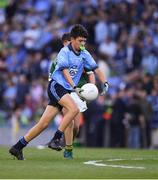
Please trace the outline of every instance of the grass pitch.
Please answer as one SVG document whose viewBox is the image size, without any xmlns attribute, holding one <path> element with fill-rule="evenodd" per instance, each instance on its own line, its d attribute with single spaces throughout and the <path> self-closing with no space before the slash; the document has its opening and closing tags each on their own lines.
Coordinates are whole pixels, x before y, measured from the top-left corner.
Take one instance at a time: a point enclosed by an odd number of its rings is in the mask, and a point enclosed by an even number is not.
<svg viewBox="0 0 158 180">
<path fill-rule="evenodd" d="M 24 150 L 24 154 L 26 159 L 25 161 L 19 161 L 14 159 L 8 152 L 8 148 L 0 147 L 0 178 L 3 179 L 7 178 L 10 179 L 14 178 L 15 179 L 59 179 L 57 178 L 64 179 L 121 179 L 154 179 L 158 178 L 158 150 L 137 150 L 121 149 L 117 149 L 77 148 L 74 149 L 74 160 L 67 160 L 63 158 L 63 152 L 58 152 L 48 149 L 48 148 L 40 150 L 36 148 L 31 148 L 29 147 Z"/>
</svg>

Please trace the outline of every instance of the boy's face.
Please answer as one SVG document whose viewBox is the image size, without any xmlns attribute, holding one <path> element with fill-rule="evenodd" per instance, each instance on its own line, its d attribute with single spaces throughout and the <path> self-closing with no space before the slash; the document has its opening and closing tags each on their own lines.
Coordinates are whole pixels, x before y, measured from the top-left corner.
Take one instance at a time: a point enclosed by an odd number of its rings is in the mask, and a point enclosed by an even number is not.
<svg viewBox="0 0 158 180">
<path fill-rule="evenodd" d="M 70 45 L 68 44 L 72 41 L 66 40 L 63 42 L 64 47 L 65 46 Z"/>
<path fill-rule="evenodd" d="M 78 37 L 76 38 L 71 38 L 71 42 L 74 49 L 76 51 L 80 52 L 81 51 L 81 47 L 84 47 L 87 39 L 83 37 Z"/>
</svg>

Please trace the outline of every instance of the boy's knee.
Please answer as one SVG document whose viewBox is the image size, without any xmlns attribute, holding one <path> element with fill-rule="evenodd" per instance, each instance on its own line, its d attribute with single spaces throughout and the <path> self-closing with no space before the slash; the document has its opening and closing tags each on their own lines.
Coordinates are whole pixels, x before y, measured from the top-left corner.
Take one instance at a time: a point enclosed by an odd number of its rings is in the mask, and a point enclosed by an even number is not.
<svg viewBox="0 0 158 180">
<path fill-rule="evenodd" d="M 71 110 L 74 115 L 76 115 L 80 112 L 79 111 L 78 107 L 75 107 L 72 109 Z"/>
</svg>

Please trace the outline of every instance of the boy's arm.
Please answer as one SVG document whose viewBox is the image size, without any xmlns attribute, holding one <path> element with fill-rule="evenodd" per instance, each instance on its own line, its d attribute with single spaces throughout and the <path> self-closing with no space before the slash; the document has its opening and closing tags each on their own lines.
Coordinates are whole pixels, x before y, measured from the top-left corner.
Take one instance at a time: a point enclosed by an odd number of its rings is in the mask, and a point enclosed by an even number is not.
<svg viewBox="0 0 158 180">
<path fill-rule="evenodd" d="M 106 77 L 104 75 L 98 67 L 95 61 L 91 55 L 88 51 L 85 51 L 85 62 L 84 66 L 86 69 L 93 70 L 97 76 L 100 81 L 102 82 L 103 86 L 103 90 L 102 94 L 105 94 L 108 89 L 108 85 L 109 87 Z"/>
<path fill-rule="evenodd" d="M 100 81 L 102 82 L 103 86 L 103 90 L 102 94 L 104 94 L 108 91 L 109 85 L 106 78 L 102 72 L 99 68 L 96 68 L 94 71 Z"/>
<path fill-rule="evenodd" d="M 63 69 L 63 73 L 65 78 L 67 81 L 78 95 L 78 96 L 82 97 L 80 93 L 82 92 L 81 88 L 78 88 L 75 84 L 71 77 L 68 69 Z"/>
<path fill-rule="evenodd" d="M 63 69 L 63 71 L 62 71 L 64 75 L 64 76 L 67 81 L 71 86 L 73 88 L 76 86 L 74 82 L 71 77 L 68 69 Z"/>
<path fill-rule="evenodd" d="M 96 68 L 94 71 L 100 81 L 104 84 L 106 81 L 107 83 L 107 80 L 103 73 L 102 72 L 99 68 Z"/>
</svg>

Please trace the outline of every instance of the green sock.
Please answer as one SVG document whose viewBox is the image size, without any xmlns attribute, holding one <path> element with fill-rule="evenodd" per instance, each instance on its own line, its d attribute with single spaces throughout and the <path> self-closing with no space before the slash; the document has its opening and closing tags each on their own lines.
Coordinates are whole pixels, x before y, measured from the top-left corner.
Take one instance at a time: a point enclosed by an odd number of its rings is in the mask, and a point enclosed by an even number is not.
<svg viewBox="0 0 158 180">
<path fill-rule="evenodd" d="M 65 150 L 68 151 L 72 151 L 73 149 L 73 145 L 66 145 Z"/>
</svg>

